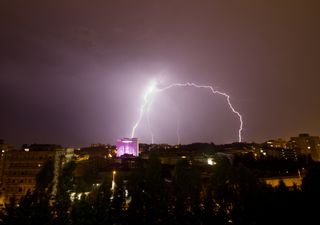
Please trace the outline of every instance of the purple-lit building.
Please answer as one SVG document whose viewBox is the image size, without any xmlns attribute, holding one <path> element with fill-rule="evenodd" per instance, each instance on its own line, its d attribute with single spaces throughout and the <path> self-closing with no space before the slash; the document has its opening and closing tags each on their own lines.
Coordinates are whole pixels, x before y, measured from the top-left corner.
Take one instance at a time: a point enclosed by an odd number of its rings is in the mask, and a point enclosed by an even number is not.
<svg viewBox="0 0 320 225">
<path fill-rule="evenodd" d="M 139 154 L 139 148 L 138 139 L 136 138 L 123 138 L 117 140 L 117 157 L 119 157 L 125 154 L 136 156 L 140 155 Z"/>
</svg>

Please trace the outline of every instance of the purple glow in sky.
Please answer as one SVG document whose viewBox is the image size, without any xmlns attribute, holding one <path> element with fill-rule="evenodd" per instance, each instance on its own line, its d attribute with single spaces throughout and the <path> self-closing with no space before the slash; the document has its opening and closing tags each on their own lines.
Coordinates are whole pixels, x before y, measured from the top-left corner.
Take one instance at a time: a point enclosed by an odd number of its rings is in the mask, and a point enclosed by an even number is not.
<svg viewBox="0 0 320 225">
<path fill-rule="evenodd" d="M 242 132 L 242 140 L 259 142 L 279 137 L 287 139 L 300 133 L 320 134 L 320 106 L 319 101 L 320 65 L 319 61 L 320 43 L 320 1 L 272 0 L 268 1 L 244 0 L 214 0 L 210 1 L 180 0 L 163 1 L 155 0 L 83 0 L 29 1 L 11 0 L 0 2 L 0 103 L 0 138 L 17 146 L 35 143 L 53 143 L 65 146 L 82 146 L 94 143 L 113 143 L 120 137 L 130 137 L 133 124 L 137 120 L 145 88 L 149 81 L 162 74 L 160 87 L 173 83 L 190 83 L 214 85 L 214 89 L 227 92 L 234 107 L 243 116 L 244 126 Z M 174 88 L 155 96 L 149 111 L 149 119 L 155 142 L 177 144 L 177 122 L 180 124 L 181 143 L 203 142 L 226 143 L 238 141 L 239 118 L 230 110 L 225 98 L 211 95 L 196 88 Z M 150 128 L 144 116 L 136 132 L 140 142 L 150 142 Z"/>
</svg>

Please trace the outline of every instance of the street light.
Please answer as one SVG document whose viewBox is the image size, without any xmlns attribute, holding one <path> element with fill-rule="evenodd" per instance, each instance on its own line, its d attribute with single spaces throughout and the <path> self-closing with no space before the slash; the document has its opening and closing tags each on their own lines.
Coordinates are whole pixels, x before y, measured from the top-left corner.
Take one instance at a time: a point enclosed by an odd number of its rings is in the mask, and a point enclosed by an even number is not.
<svg viewBox="0 0 320 225">
<path fill-rule="evenodd" d="M 114 191 L 115 187 L 115 179 L 116 171 L 113 171 L 112 174 L 112 185 L 111 190 Z"/>
</svg>

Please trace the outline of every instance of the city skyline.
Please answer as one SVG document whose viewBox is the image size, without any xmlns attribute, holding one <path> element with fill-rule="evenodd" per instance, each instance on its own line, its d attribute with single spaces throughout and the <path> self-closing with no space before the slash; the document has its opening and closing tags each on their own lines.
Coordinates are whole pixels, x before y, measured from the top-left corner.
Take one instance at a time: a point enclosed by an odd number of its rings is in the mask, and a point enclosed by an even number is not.
<svg viewBox="0 0 320 225">
<path fill-rule="evenodd" d="M 76 1 L 35 1 L 21 2 L 15 0 L 1 3 L 0 24 L 2 31 L 0 39 L 0 99 L 3 106 L 0 111 L 1 139 L 10 144 L 55 143 L 65 146 L 84 146 L 94 143 L 104 143 L 115 144 L 118 138 L 130 137 L 131 130 L 139 115 L 139 108 L 143 102 L 143 95 L 151 80 L 157 79 L 164 86 L 173 83 L 193 82 L 202 85 L 209 85 L 231 96 L 231 102 L 243 117 L 244 124 L 242 133 L 244 142 L 262 142 L 270 139 L 281 138 L 288 139 L 301 133 L 308 133 L 316 136 L 320 135 L 320 110 L 318 86 L 320 81 L 319 53 L 320 49 L 319 12 L 320 4 L 316 1 L 269 1 L 265 3 L 237 1 L 205 1 L 201 2 L 176 0 L 168 2 L 152 1 L 85 1 L 81 4 Z M 185 88 L 171 90 L 158 96 L 151 109 L 150 118 L 156 143 L 177 144 L 176 127 L 178 114 L 182 144 L 197 142 L 230 143 L 238 141 L 237 136 L 239 121 L 228 108 L 225 99 L 202 90 Z M 144 118 L 135 135 L 141 143 L 151 143 L 149 129 Z"/>
</svg>

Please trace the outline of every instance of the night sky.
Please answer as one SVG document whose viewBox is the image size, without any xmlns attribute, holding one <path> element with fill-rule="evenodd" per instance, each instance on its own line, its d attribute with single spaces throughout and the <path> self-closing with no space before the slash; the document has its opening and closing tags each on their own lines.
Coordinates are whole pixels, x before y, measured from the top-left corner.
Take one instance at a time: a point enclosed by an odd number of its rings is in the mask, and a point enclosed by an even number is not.
<svg viewBox="0 0 320 225">
<path fill-rule="evenodd" d="M 269 1 L 215 0 L 143 0 L 91 0 L 85 1 L 75 0 L 21 1 L 12 0 L 0 2 L 0 99 L 1 103 L 0 118 L 0 138 L 14 145 L 38 143 L 53 143 L 65 146 L 82 146 L 100 142 L 114 144 L 117 138 L 130 136 L 131 130 L 138 117 L 139 108 L 143 101 L 143 94 L 151 80 L 157 79 L 163 86 L 178 82 L 193 82 L 204 85 L 212 85 L 215 89 L 228 93 L 235 108 L 242 114 L 244 122 L 243 141 L 258 142 L 280 137 L 287 139 L 302 132 L 320 136 L 320 1 L 273 0 Z M 150 119 L 156 143 L 177 143 L 176 122 L 179 114 L 181 142 L 185 144 L 195 142 L 231 143 L 237 141 L 239 120 L 229 109 L 224 97 L 211 95 L 208 91 L 189 87 L 173 89 L 157 96 L 150 111 Z M 150 139 L 145 118 L 135 133 L 141 142 L 150 143 Z"/>
</svg>

